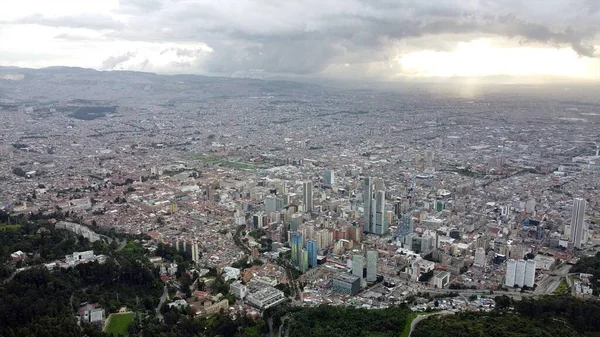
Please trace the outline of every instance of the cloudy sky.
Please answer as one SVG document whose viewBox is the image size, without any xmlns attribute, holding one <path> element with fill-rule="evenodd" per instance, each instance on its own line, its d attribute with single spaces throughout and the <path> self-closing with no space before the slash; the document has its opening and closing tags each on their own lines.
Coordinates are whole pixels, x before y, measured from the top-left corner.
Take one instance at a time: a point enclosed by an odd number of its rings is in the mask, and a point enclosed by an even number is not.
<svg viewBox="0 0 600 337">
<path fill-rule="evenodd" d="M 349 79 L 389 80 L 419 77 L 488 76 L 500 75 L 523 76 L 561 76 L 590 80 L 600 80 L 600 0 L 211 0 L 0 0 L 0 65 L 35 67 L 62 65 L 88 67 L 103 70 L 139 70 L 163 73 L 192 73 L 213 75 L 262 77 L 277 76 Z"/>
</svg>

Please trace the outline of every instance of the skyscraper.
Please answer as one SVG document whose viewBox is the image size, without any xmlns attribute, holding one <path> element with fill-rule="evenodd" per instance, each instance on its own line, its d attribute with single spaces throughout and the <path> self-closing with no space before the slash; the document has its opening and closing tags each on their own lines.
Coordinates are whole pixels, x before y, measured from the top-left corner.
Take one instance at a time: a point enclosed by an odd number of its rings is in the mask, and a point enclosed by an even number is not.
<svg viewBox="0 0 600 337">
<path fill-rule="evenodd" d="M 265 211 L 269 213 L 272 212 L 276 212 L 277 210 L 277 200 L 275 196 L 269 195 L 264 200 L 264 207 Z"/>
<path fill-rule="evenodd" d="M 374 233 L 380 235 L 387 234 L 387 228 L 385 216 L 385 191 L 379 190 L 375 193 L 375 224 Z"/>
<path fill-rule="evenodd" d="M 295 265 L 299 265 L 301 260 L 302 248 L 302 236 L 300 233 L 296 232 L 292 232 L 291 235 L 291 253 L 292 251 L 291 257 L 292 261 Z"/>
<path fill-rule="evenodd" d="M 508 260 L 507 262 L 507 266 L 505 278 L 505 285 L 508 287 L 512 287 L 515 285 L 516 263 L 517 265 L 516 260 Z"/>
<path fill-rule="evenodd" d="M 300 265 L 299 263 L 300 271 L 303 273 L 307 271 L 309 266 L 309 264 L 308 251 L 304 248 L 302 248 L 300 252 L 301 252 L 300 257 Z"/>
<path fill-rule="evenodd" d="M 586 228 L 584 221 L 584 217 L 586 205 L 585 199 L 579 198 L 575 198 L 573 204 L 571 223 L 570 240 L 573 243 L 574 247 L 580 249 L 582 244 L 584 240 Z"/>
<path fill-rule="evenodd" d="M 371 177 L 368 177 L 363 180 L 363 204 L 364 210 L 363 214 L 364 226 L 364 232 L 372 232 L 371 223 L 372 225 L 372 212 L 371 210 L 373 202 L 372 203 L 373 198 L 372 194 L 373 186 L 373 181 Z"/>
<path fill-rule="evenodd" d="M 354 254 L 352 258 L 352 274 L 357 276 L 361 278 L 362 280 L 363 276 L 363 264 L 364 258 L 362 254 L 363 253 L 359 254 Z"/>
<path fill-rule="evenodd" d="M 367 276 L 366 278 L 367 282 L 375 282 L 377 278 L 377 251 L 367 251 L 366 257 L 367 259 Z"/>
<path fill-rule="evenodd" d="M 330 170 L 326 170 L 328 171 L 325 171 L 323 176 L 325 184 L 330 186 L 334 185 L 335 181 L 335 176 L 334 171 Z"/>
<path fill-rule="evenodd" d="M 308 254 L 308 264 L 311 268 L 316 266 L 317 264 L 317 254 L 318 246 L 316 241 L 314 240 L 308 240 L 306 243 L 307 250 Z"/>
<path fill-rule="evenodd" d="M 412 214 L 410 213 L 404 213 L 398 221 L 397 232 L 396 237 L 397 235 L 397 240 L 402 241 L 402 239 L 408 235 L 413 233 Z"/>
<path fill-rule="evenodd" d="M 304 188 L 303 195 L 305 207 L 305 211 L 308 212 L 312 212 L 313 210 L 313 185 L 312 181 L 306 181 L 308 182 L 304 182 L 303 186 Z"/>
</svg>

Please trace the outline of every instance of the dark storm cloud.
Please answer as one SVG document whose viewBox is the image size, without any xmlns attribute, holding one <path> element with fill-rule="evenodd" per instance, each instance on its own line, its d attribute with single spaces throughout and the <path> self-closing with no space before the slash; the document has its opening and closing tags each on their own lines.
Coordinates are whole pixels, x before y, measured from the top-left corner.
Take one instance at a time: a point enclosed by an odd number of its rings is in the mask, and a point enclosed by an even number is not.
<svg viewBox="0 0 600 337">
<path fill-rule="evenodd" d="M 71 16 L 48 17 L 38 13 L 24 17 L 18 20 L 9 22 L 13 24 L 33 24 L 52 27 L 81 28 L 84 28 L 96 30 L 118 30 L 123 28 L 124 24 L 107 15 L 85 13 L 77 15 Z"/>
<path fill-rule="evenodd" d="M 115 69 L 117 66 L 128 61 L 137 55 L 136 54 L 135 52 L 128 52 L 123 54 L 109 57 L 103 61 L 100 67 L 100 69 L 107 70 Z"/>
<path fill-rule="evenodd" d="M 248 0 L 226 1 L 154 1 L 128 0 L 122 3 L 124 9 L 136 8 L 140 11 L 145 11 L 145 15 L 132 15 L 126 29 L 108 34 L 112 37 L 134 40 L 161 42 L 206 43 L 215 51 L 209 56 L 191 51 L 177 51 L 178 56 L 198 58 L 192 65 L 208 72 L 228 74 L 246 71 L 274 73 L 310 74 L 319 73 L 331 65 L 362 64 L 373 62 L 383 63 L 412 48 L 405 42 L 423 38 L 418 44 L 420 49 L 445 50 L 451 45 L 448 40 L 464 41 L 483 36 L 494 36 L 515 39 L 524 43 L 539 43 L 554 47 L 570 47 L 581 56 L 598 57 L 593 45 L 598 43 L 598 33 L 600 29 L 600 14 L 596 0 L 578 2 L 574 5 L 564 0 L 529 1 L 511 0 L 334 0 L 325 1 L 307 0 L 300 1 Z"/>
</svg>

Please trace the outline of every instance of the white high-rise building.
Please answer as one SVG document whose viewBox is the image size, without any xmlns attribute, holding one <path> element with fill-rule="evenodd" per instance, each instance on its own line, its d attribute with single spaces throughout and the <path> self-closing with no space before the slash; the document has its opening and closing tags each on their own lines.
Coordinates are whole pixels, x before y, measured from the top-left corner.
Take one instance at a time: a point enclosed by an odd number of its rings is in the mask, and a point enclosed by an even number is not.
<svg viewBox="0 0 600 337">
<path fill-rule="evenodd" d="M 385 191 L 379 190 L 375 194 L 375 224 L 374 233 L 379 235 L 383 235 L 387 234 L 387 228 L 385 216 Z"/>
<path fill-rule="evenodd" d="M 486 258 L 485 249 L 482 247 L 479 248 L 478 247 L 475 253 L 474 266 L 477 267 L 485 267 L 486 263 Z"/>
<path fill-rule="evenodd" d="M 530 214 L 534 213 L 536 204 L 535 200 L 531 199 L 528 199 L 526 203 L 526 212 Z"/>
<path fill-rule="evenodd" d="M 507 261 L 507 265 L 505 281 L 505 286 L 510 287 L 516 286 L 521 287 L 526 286 L 532 288 L 535 282 L 535 274 L 536 264 L 534 260 L 517 260 L 511 259 Z"/>
<path fill-rule="evenodd" d="M 515 284 L 521 287 L 525 284 L 525 276 L 526 262 L 523 260 L 518 260 L 516 265 L 515 280 Z"/>
<path fill-rule="evenodd" d="M 366 278 L 367 282 L 375 282 L 377 278 L 377 251 L 367 251 L 366 257 L 367 261 L 367 276 Z"/>
<path fill-rule="evenodd" d="M 313 185 L 312 181 L 306 181 L 308 182 L 304 182 L 303 186 L 304 188 L 303 195 L 305 207 L 305 212 L 309 213 L 313 211 Z"/>
<path fill-rule="evenodd" d="M 575 198 L 573 204 L 571 223 L 570 237 L 570 241 L 573 243 L 574 247 L 580 249 L 585 237 L 585 233 L 587 229 L 584 221 L 584 217 L 586 205 L 585 199 L 579 198 Z"/>
<path fill-rule="evenodd" d="M 525 270 L 524 285 L 528 287 L 533 288 L 535 282 L 535 278 L 536 262 L 533 260 L 528 260 L 526 261 Z"/>
<path fill-rule="evenodd" d="M 354 254 L 352 258 L 352 274 L 358 276 L 362 279 L 363 277 L 363 264 L 364 258 L 362 254 Z"/>
<path fill-rule="evenodd" d="M 507 265 L 505 279 L 505 286 L 509 287 L 513 287 L 515 283 L 516 263 L 517 265 L 516 260 L 507 260 Z"/>
</svg>

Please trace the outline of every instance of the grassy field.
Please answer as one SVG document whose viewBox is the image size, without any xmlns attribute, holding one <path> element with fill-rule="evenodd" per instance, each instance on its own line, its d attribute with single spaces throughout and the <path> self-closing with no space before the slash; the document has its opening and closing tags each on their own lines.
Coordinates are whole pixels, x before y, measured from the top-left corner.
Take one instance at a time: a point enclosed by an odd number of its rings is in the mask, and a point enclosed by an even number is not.
<svg viewBox="0 0 600 337">
<path fill-rule="evenodd" d="M 104 332 L 113 334 L 113 335 L 117 336 L 120 334 L 124 336 L 128 336 L 127 330 L 128 326 L 134 320 L 135 314 L 133 313 L 127 313 L 123 314 L 112 314 L 108 317 L 109 321 Z"/>
<path fill-rule="evenodd" d="M 9 224 L 0 224 L 0 231 L 13 231 L 17 230 L 21 228 L 21 225 L 19 224 L 7 225 Z"/>
</svg>

